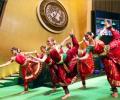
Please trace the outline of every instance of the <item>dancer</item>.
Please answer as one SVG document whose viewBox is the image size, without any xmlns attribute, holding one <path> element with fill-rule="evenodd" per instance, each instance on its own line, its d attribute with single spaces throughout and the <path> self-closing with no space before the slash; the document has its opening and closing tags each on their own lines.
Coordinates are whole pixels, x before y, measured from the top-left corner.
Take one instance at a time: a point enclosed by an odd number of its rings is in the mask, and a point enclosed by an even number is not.
<svg viewBox="0 0 120 100">
<path fill-rule="evenodd" d="M 18 63 L 18 65 L 19 63 L 21 68 L 22 74 L 22 75 L 24 82 L 24 90 L 21 94 L 27 93 L 28 91 L 28 82 L 31 81 L 36 78 L 36 76 L 39 72 L 40 68 L 41 70 L 39 63 L 38 65 L 38 61 L 33 60 L 29 55 L 29 54 L 36 53 L 36 51 L 32 52 L 21 52 L 21 50 L 15 47 L 14 46 L 11 50 L 11 51 L 13 55 L 9 61 L 4 64 L 0 65 L 0 67 L 6 66 L 10 64 L 14 61 Z M 36 63 L 38 67 L 36 70 L 32 69 L 32 66 L 36 67 Z M 27 77 L 27 73 L 29 73 L 30 74 L 31 72 L 31 76 Z"/>
<path fill-rule="evenodd" d="M 80 74 L 80 77 L 82 82 L 83 88 L 86 88 L 86 81 L 85 81 L 87 76 L 91 75 L 94 71 L 94 65 L 93 56 L 91 52 L 90 52 L 88 56 L 89 57 L 83 60 L 78 61 L 78 70 Z M 79 44 L 84 43 L 86 48 L 82 50 L 81 47 L 78 52 L 78 57 L 82 57 L 87 53 L 86 50 L 87 46 L 89 46 L 89 41 L 85 39 L 85 36 L 81 42 L 79 42 Z"/>
<path fill-rule="evenodd" d="M 54 62 L 55 62 L 58 68 L 58 71 L 57 76 L 59 80 L 59 83 L 62 87 L 65 93 L 65 96 L 62 97 L 62 99 L 65 99 L 69 97 L 70 95 L 67 85 L 63 83 L 66 83 L 66 80 L 67 80 L 67 83 L 69 82 L 70 84 L 69 79 L 67 79 L 66 78 L 66 69 L 65 71 L 64 66 L 61 61 L 61 64 L 57 64 L 58 61 L 63 59 L 61 57 L 60 55 L 61 53 L 59 49 L 56 50 L 55 46 L 56 48 L 57 46 L 56 47 L 53 40 L 54 39 L 48 38 L 47 42 L 49 55 Z M 52 54 L 50 55 L 50 52 L 54 54 Z M 51 56 L 52 55 L 52 58 Z"/>
<path fill-rule="evenodd" d="M 85 53 L 81 56 L 77 58 L 80 60 L 80 65 L 79 69 L 80 67 L 80 72 L 84 74 L 80 75 L 82 76 L 83 80 L 85 80 L 85 77 L 88 75 L 93 73 L 94 69 L 94 63 L 92 54 L 99 54 L 103 52 L 104 50 L 104 43 L 101 41 L 97 39 L 93 39 L 94 35 L 92 32 L 88 32 L 85 34 L 85 38 L 89 43 L 88 42 L 89 45 L 87 47 Z M 83 87 L 87 87 L 85 85 L 85 81 L 83 81 Z"/>
<path fill-rule="evenodd" d="M 58 68 L 58 76 L 61 82 L 60 83 L 60 84 L 63 88 L 65 92 L 65 96 L 62 97 L 62 99 L 65 99 L 69 97 L 70 95 L 69 91 L 67 87 L 67 85 L 69 85 L 72 81 L 73 77 L 78 73 L 76 72 L 77 73 L 70 75 L 72 76 L 68 76 L 68 73 L 73 71 L 74 67 L 73 68 L 72 64 L 75 65 L 74 63 L 72 63 L 71 64 L 68 66 L 65 66 L 67 65 L 63 63 L 67 62 L 67 63 L 71 61 L 72 62 L 73 62 L 71 59 L 73 58 L 71 57 L 73 57 L 75 56 L 71 54 L 75 54 L 77 50 L 75 50 L 75 52 L 71 50 L 71 53 L 70 54 L 66 53 L 63 53 L 59 52 L 59 51 L 54 44 L 54 41 L 49 38 L 48 39 L 47 44 L 49 48 L 49 52 L 48 50 L 50 56 L 52 59 L 56 64 Z M 71 35 L 70 35 L 72 39 L 73 43 L 73 44 L 75 43 L 76 45 L 75 41 L 76 43 L 76 39 L 72 32 L 71 31 Z M 79 48 L 79 44 L 77 42 L 77 48 Z M 68 39 L 70 38 L 69 36 Z M 77 65 L 77 63 L 75 64 Z M 71 67 L 69 66 L 72 65 L 71 66 Z"/>
<path fill-rule="evenodd" d="M 48 65 L 49 69 L 52 82 L 53 87 L 52 88 L 53 91 L 57 90 L 56 89 L 56 84 L 60 81 L 58 79 L 60 78 L 57 77 L 58 69 L 55 63 L 50 57 L 47 53 L 46 46 L 43 46 L 43 44 L 40 48 L 41 54 L 37 54 L 37 59 L 36 57 L 32 57 L 35 59 L 41 62 L 44 62 Z"/>
<path fill-rule="evenodd" d="M 114 97 L 118 97 L 118 92 L 117 87 L 120 87 L 120 36 L 119 32 L 112 27 L 112 22 L 106 19 L 105 20 L 105 28 L 110 31 L 111 31 L 112 35 L 112 40 L 109 44 L 105 46 L 105 53 L 107 56 L 103 59 L 104 67 L 105 65 L 105 70 L 107 77 L 109 84 L 110 82 L 112 92 L 112 96 Z"/>
</svg>

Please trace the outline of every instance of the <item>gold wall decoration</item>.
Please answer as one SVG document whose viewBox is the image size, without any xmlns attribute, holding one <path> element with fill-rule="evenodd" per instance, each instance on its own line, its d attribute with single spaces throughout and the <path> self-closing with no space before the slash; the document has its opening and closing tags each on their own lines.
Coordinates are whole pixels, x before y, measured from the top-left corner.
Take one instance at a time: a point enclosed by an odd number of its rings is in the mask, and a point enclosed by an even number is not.
<svg viewBox="0 0 120 100">
<path fill-rule="evenodd" d="M 63 30 L 64 30 L 67 25 L 68 21 L 68 15 L 65 9 L 61 3 L 59 1 L 55 0 L 42 0 L 42 1 L 40 0 L 37 10 L 37 12 L 38 18 L 43 27 L 49 31 L 55 33 L 59 33 Z"/>
</svg>

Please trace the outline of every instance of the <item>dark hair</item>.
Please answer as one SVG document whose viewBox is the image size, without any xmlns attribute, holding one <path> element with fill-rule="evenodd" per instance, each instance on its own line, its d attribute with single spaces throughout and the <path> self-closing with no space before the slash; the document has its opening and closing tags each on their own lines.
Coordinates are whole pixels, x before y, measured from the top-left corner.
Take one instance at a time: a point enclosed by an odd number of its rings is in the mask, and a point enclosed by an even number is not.
<svg viewBox="0 0 120 100">
<path fill-rule="evenodd" d="M 88 32 L 85 34 L 88 34 L 92 36 L 94 36 L 93 32 Z"/>
<path fill-rule="evenodd" d="M 13 47 L 12 46 L 11 51 L 15 50 L 20 53 L 21 51 L 21 50 L 15 47 Z"/>
<path fill-rule="evenodd" d="M 51 40 L 53 43 L 55 41 L 53 37 L 48 37 L 48 40 Z"/>
<path fill-rule="evenodd" d="M 45 50 L 46 46 L 42 46 L 44 45 L 40 46 L 40 49 L 44 48 Z"/>
<path fill-rule="evenodd" d="M 108 19 L 105 19 L 108 23 L 112 25 L 112 21 Z"/>
<path fill-rule="evenodd" d="M 66 45 L 66 46 L 71 45 L 72 45 L 71 42 L 67 42 Z"/>
</svg>

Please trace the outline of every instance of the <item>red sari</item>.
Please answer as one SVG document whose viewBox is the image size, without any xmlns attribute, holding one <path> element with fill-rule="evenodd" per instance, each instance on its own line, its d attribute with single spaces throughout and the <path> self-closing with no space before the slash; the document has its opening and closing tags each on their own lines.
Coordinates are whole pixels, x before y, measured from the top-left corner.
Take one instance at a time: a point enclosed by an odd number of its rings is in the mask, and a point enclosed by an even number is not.
<svg viewBox="0 0 120 100">
<path fill-rule="evenodd" d="M 57 78 L 58 69 L 54 61 L 47 55 L 47 59 L 46 57 L 45 62 L 49 67 L 50 74 L 53 85 L 54 87 L 56 83 L 60 83 L 58 82 L 60 81 L 58 77 Z M 41 54 L 36 56 L 41 59 L 44 57 L 44 54 Z"/>
<path fill-rule="evenodd" d="M 64 83 L 67 85 L 69 85 L 71 83 L 72 79 L 72 78 L 68 76 L 66 71 L 64 67 L 64 64 L 63 59 L 60 55 L 55 48 L 53 49 L 51 49 L 50 52 L 50 56 L 57 66 L 58 69 L 57 76 L 59 80 L 59 82 Z"/>
<path fill-rule="evenodd" d="M 92 53 L 90 53 L 88 58 L 84 60 L 79 61 L 79 63 L 78 67 L 79 65 L 78 70 L 79 70 L 81 79 L 84 81 L 87 76 L 92 74 L 94 70 L 94 63 Z M 81 57 L 85 55 L 85 51 L 81 56 Z"/>
<path fill-rule="evenodd" d="M 65 83 L 67 85 L 71 84 L 72 80 L 75 75 L 77 75 L 77 72 L 74 72 L 75 65 L 77 69 L 77 60 L 73 58 L 77 55 L 78 51 L 79 45 L 75 37 L 75 36 L 70 37 L 72 38 L 73 46 L 70 50 L 67 50 L 69 51 L 65 54 L 63 54 L 62 55 L 66 55 L 66 57 L 65 58 L 61 56 L 61 54 L 62 53 L 60 53 L 54 48 L 50 49 L 49 54 L 52 59 L 56 64 L 58 68 L 58 77 L 60 80 L 60 82 Z M 70 71 L 71 75 L 69 76 L 65 68 L 63 67 L 66 66 L 67 64 L 67 66 Z"/>
<path fill-rule="evenodd" d="M 66 51 L 67 56 L 64 62 L 65 62 L 65 63 L 68 67 L 72 75 L 73 73 L 73 75 L 78 72 L 74 71 L 77 70 L 77 61 L 76 57 L 78 56 L 78 52 L 79 46 L 77 39 L 76 40 L 75 36 L 72 36 L 72 40 L 73 46 L 69 49 L 68 49 L 67 53 Z"/>
<path fill-rule="evenodd" d="M 109 45 L 110 47 L 110 49 L 108 55 L 114 62 L 120 64 L 120 35 L 118 31 L 113 29 L 110 29 L 110 31 L 111 31 L 113 36 L 113 40 L 111 41 Z"/>
<path fill-rule="evenodd" d="M 118 31 L 111 29 L 109 30 L 111 31 L 113 36 L 113 40 L 109 43 L 109 48 L 110 46 L 109 51 L 106 58 L 104 58 L 103 62 L 104 62 L 106 74 L 107 76 L 107 78 L 109 82 L 112 87 L 120 87 L 120 35 Z"/>
<path fill-rule="evenodd" d="M 21 65 L 21 69 L 22 77 L 24 81 L 24 87 L 27 88 L 28 88 L 28 82 L 32 81 L 34 79 L 38 76 L 40 71 L 41 71 L 41 64 L 40 63 L 38 64 L 31 61 L 27 61 L 27 59 L 25 55 L 21 54 L 17 54 L 15 58 L 15 61 L 19 64 Z"/>
<path fill-rule="evenodd" d="M 86 51 L 85 51 L 79 56 L 81 57 L 85 55 L 87 51 L 88 53 L 90 53 L 89 54 L 88 58 L 84 60 L 80 60 L 79 63 L 79 68 L 78 66 L 79 70 L 81 79 L 84 81 L 87 76 L 92 74 L 94 71 L 94 66 L 95 68 L 93 58 L 93 54 L 98 54 L 102 53 L 104 49 L 103 50 L 104 46 L 104 43 L 100 40 L 93 40 L 95 41 L 95 45 L 93 46 L 88 46 L 86 50 Z M 87 50 L 88 48 L 89 50 L 89 52 Z"/>
</svg>

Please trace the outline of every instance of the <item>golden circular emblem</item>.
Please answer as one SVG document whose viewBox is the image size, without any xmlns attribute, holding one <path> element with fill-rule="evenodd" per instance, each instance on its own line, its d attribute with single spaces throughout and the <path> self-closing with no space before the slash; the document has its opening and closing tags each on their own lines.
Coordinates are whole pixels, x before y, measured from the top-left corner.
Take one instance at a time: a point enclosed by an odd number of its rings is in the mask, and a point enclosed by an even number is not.
<svg viewBox="0 0 120 100">
<path fill-rule="evenodd" d="M 38 18 L 43 27 L 44 27 L 49 31 L 55 33 L 59 33 L 63 30 L 65 30 L 63 29 L 67 26 L 68 20 L 68 15 L 65 9 L 61 3 L 59 1 L 55 0 L 42 0 L 42 1 L 40 0 L 37 10 L 37 12 Z"/>
</svg>

